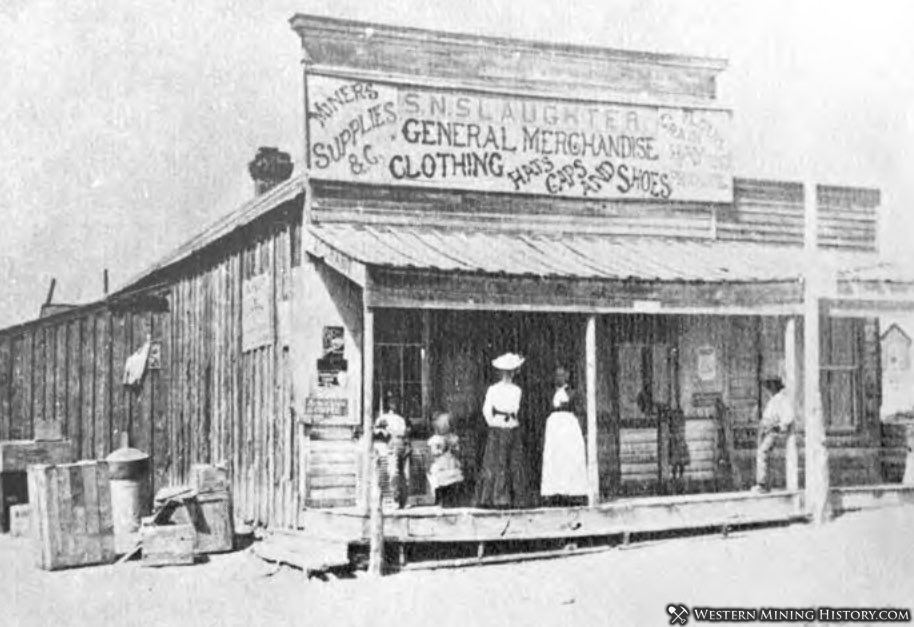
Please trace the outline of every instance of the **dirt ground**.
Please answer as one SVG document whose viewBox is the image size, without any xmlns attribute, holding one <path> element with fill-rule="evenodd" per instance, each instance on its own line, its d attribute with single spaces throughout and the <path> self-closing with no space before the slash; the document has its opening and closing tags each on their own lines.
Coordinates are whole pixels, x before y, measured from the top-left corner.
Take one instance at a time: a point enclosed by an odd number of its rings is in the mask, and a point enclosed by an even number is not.
<svg viewBox="0 0 914 627">
<path fill-rule="evenodd" d="M 773 606 L 890 606 L 914 609 L 914 506 L 845 515 L 819 530 L 806 525 L 740 532 L 726 539 L 719 536 L 692 537 L 555 560 L 453 570 L 408 572 L 373 581 L 359 575 L 352 579 L 308 580 L 300 572 L 263 563 L 248 551 L 214 557 L 208 564 L 151 570 L 134 563 L 49 573 L 35 569 L 28 540 L 0 536 L 1 625 L 373 625 L 417 625 L 439 627 L 451 625 L 667 625 L 666 604 L 674 601 L 688 605 Z"/>
</svg>

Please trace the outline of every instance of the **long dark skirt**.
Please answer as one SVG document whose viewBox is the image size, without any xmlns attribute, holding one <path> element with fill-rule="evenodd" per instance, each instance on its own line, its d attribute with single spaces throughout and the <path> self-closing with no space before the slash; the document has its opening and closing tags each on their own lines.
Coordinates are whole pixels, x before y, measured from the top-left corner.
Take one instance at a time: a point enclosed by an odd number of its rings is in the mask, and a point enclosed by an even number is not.
<svg viewBox="0 0 914 627">
<path fill-rule="evenodd" d="M 521 435 L 518 429 L 489 428 L 480 475 L 476 487 L 475 502 L 477 507 L 492 508 L 514 508 L 529 507 L 533 505 L 526 472 L 526 462 Z"/>
</svg>

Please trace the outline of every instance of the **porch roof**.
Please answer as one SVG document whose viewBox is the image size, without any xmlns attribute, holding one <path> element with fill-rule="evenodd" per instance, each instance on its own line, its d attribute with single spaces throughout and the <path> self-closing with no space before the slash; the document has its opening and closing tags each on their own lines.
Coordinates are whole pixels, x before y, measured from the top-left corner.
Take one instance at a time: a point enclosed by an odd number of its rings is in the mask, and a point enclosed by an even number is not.
<svg viewBox="0 0 914 627">
<path fill-rule="evenodd" d="M 793 282 L 802 279 L 802 249 L 792 246 L 727 241 L 581 234 L 556 234 L 459 230 L 423 227 L 340 224 L 313 224 L 308 228 L 312 236 L 338 253 L 367 266 L 395 269 L 623 281 L 741 283 Z M 895 272 L 871 253 L 835 251 L 827 255 L 834 262 L 838 278 L 857 280 L 891 280 Z"/>
</svg>

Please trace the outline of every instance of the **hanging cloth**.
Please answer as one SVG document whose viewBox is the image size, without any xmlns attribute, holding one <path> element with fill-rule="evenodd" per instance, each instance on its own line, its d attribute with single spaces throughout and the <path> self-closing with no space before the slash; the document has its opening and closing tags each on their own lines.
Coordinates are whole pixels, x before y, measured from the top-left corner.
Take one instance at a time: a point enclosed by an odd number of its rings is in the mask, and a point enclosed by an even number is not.
<svg viewBox="0 0 914 627">
<path fill-rule="evenodd" d="M 151 342 L 148 336 L 146 340 L 138 350 L 128 357 L 126 361 L 123 382 L 124 386 L 136 386 L 140 384 L 144 375 L 146 369 Z"/>
</svg>

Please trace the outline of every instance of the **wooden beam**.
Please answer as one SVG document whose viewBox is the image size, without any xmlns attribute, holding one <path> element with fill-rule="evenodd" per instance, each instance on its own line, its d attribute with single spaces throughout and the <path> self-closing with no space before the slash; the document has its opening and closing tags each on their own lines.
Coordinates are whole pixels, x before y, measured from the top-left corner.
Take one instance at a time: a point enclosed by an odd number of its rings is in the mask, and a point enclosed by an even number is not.
<svg viewBox="0 0 914 627">
<path fill-rule="evenodd" d="M 430 367 L 431 321 L 431 314 L 429 310 L 422 310 L 421 314 L 422 320 L 422 337 L 421 360 L 421 392 L 422 414 L 423 420 L 427 421 L 431 421 L 431 390 Z"/>
<path fill-rule="evenodd" d="M 805 434 L 805 501 L 807 512 L 814 524 L 822 524 L 827 518 L 829 486 L 828 463 L 820 386 L 820 321 L 821 311 L 816 269 L 818 265 L 817 232 L 817 195 L 815 182 L 807 179 L 804 187 L 806 267 L 804 271 L 804 390 Z"/>
<path fill-rule="evenodd" d="M 368 576 L 379 577 L 384 574 L 384 521 L 381 482 L 381 470 L 379 454 L 372 448 L 370 455 L 370 477 L 369 500 L 370 504 L 369 511 L 369 553 Z"/>
<path fill-rule="evenodd" d="M 363 313 L 362 364 L 362 418 L 363 432 L 362 439 L 361 488 L 359 495 L 363 510 L 367 513 L 370 507 L 370 494 L 371 468 L 373 413 L 374 331 L 374 312 L 365 306 Z"/>
<path fill-rule="evenodd" d="M 599 484 L 597 423 L 596 382 L 596 364 L 597 360 L 596 337 L 596 319 L 595 315 L 589 315 L 586 322 L 585 339 L 586 402 L 587 436 L 586 440 L 587 456 L 588 500 L 589 505 L 596 505 L 599 500 L 600 491 Z"/>
<path fill-rule="evenodd" d="M 796 319 L 792 317 L 786 321 L 784 333 L 785 386 L 796 416 L 797 398 L 798 365 L 796 350 Z M 786 486 L 788 490 L 795 491 L 799 489 L 799 456 L 797 447 L 796 424 L 787 436 L 785 447 L 785 466 Z"/>
<path fill-rule="evenodd" d="M 439 309 L 609 313 L 643 313 L 648 304 L 652 314 L 786 315 L 802 313 L 802 290 L 799 281 L 767 282 L 707 282 L 703 283 L 550 278 L 519 276 L 495 276 L 476 273 L 417 271 L 398 269 L 370 268 L 366 293 L 368 307 Z"/>
</svg>

